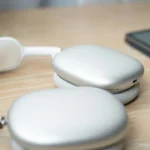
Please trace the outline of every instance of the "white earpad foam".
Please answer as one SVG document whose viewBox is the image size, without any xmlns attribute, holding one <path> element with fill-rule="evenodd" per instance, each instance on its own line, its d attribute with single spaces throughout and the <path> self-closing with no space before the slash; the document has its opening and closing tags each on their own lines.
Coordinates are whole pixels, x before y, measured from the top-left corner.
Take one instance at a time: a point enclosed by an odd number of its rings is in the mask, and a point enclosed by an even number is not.
<svg viewBox="0 0 150 150">
<path fill-rule="evenodd" d="M 104 149 L 105 150 L 122 150 L 125 146 L 124 141 L 122 141 L 118 143 Z M 28 150 L 19 145 L 16 141 L 12 140 L 11 141 L 12 150 Z"/>
</svg>

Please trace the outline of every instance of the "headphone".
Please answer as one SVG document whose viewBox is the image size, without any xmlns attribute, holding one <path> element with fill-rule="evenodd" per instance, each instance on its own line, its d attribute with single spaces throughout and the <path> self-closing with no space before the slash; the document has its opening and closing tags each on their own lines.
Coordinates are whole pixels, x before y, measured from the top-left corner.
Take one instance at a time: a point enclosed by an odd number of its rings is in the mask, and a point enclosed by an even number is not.
<svg viewBox="0 0 150 150">
<path fill-rule="evenodd" d="M 124 137 L 127 126 L 127 116 L 124 108 L 120 102 L 115 99 L 119 99 L 123 104 L 125 104 L 134 99 L 138 95 L 139 91 L 139 83 L 133 88 L 126 91 L 122 94 L 118 93 L 113 94 L 113 96 L 104 90 L 99 89 L 92 87 L 79 87 L 73 84 L 61 77 L 61 75 L 57 70 L 61 69 L 55 65 L 55 59 L 58 59 L 57 56 L 58 53 L 63 54 L 60 47 L 25 47 L 19 43 L 19 41 L 13 38 L 9 37 L 0 38 L 0 57 L 2 58 L 0 61 L 0 72 L 9 71 L 13 70 L 19 66 L 24 57 L 28 56 L 39 55 L 48 55 L 53 57 L 54 61 L 53 66 L 56 72 L 54 74 L 54 80 L 57 86 L 63 89 L 48 90 L 39 92 L 32 93 L 19 99 L 12 107 L 9 112 L 9 119 L 12 120 L 11 118 L 15 118 L 14 115 L 17 107 L 22 111 L 21 108 L 24 109 L 28 108 L 32 110 L 31 103 L 33 99 L 37 99 L 37 103 L 40 107 L 40 104 L 45 103 L 43 106 L 44 107 L 53 105 L 54 108 L 59 106 L 51 102 L 45 100 L 43 103 L 41 96 L 45 97 L 52 97 L 58 101 L 58 93 L 63 99 L 67 99 L 66 95 L 72 95 L 74 100 L 72 103 L 76 100 L 74 99 L 78 94 L 78 99 L 82 98 L 81 99 L 81 104 L 84 98 L 83 92 L 87 93 L 89 99 L 87 104 L 90 109 L 91 102 L 93 95 L 93 102 L 97 103 L 97 105 L 103 105 L 103 101 L 107 101 L 104 105 L 108 104 L 110 111 L 112 108 L 116 109 L 121 116 L 117 118 L 116 114 L 111 116 L 109 119 L 113 117 L 111 123 L 115 117 L 118 119 L 118 125 L 116 129 L 115 129 L 118 135 L 116 140 L 112 142 L 113 141 L 108 141 L 108 150 L 112 148 L 116 150 L 120 150 L 123 146 L 124 140 L 122 143 L 122 138 Z M 30 144 L 28 145 L 25 141 L 20 148 L 18 144 L 19 140 L 18 141 L 12 140 L 12 146 L 14 150 L 24 150 L 22 146 L 25 145 L 31 146 Z M 0 129 L 7 125 L 7 121 L 4 117 L 0 117 Z M 87 148 L 92 147 L 90 148 L 101 146 L 107 147 L 106 141 L 101 145 L 96 144 L 91 147 L 91 145 L 87 145 L 87 147 L 82 145 L 80 148 Z M 27 102 L 27 98 L 32 100 L 28 104 L 28 101 L 25 106 L 21 105 L 19 101 L 23 100 Z M 97 109 L 97 113 L 109 113 L 105 109 L 101 108 L 101 112 Z M 62 107 L 65 107 L 61 110 L 67 110 L 67 106 L 63 106 L 63 102 L 59 101 Z M 11 133 L 13 134 L 12 128 L 16 129 L 16 124 L 15 126 L 10 123 L 12 125 L 10 129 Z M 97 96 L 103 98 L 99 104 Z M 84 137 L 85 142 L 89 140 L 90 142 L 95 139 L 87 139 Z M 98 106 L 92 107 L 94 113 Z M 56 113 L 56 111 L 53 111 L 53 107 L 50 113 Z M 106 137 L 97 137 L 101 140 Z M 141 69 L 141 75 L 143 74 L 144 70 Z M 19 139 L 19 135 L 14 135 L 16 137 Z M 65 102 L 70 103 L 69 99 Z M 112 146 L 111 145 L 117 142 L 117 144 Z M 67 113 L 71 113 L 69 109 Z M 64 53 L 67 52 L 67 50 L 64 50 Z M 121 128 L 120 131 L 118 131 L 118 128 Z M 72 141 L 68 142 L 70 146 L 71 142 Z M 73 138 L 74 141 L 77 138 Z M 114 135 L 116 133 L 113 133 L 113 137 Z M 80 142 L 77 143 L 80 145 Z M 47 149 L 46 143 L 45 146 Z M 56 54 L 56 58 L 54 57 Z M 73 112 L 73 107 L 72 110 Z M 91 126 L 92 127 L 93 123 Z M 101 134 L 103 133 L 98 133 Z"/>
</svg>

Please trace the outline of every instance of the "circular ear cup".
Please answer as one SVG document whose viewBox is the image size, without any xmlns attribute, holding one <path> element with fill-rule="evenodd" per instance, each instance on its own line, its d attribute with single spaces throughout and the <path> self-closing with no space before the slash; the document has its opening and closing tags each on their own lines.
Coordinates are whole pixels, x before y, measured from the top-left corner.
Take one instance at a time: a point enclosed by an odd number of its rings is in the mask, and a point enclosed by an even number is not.
<svg viewBox="0 0 150 150">
<path fill-rule="evenodd" d="M 136 84 L 136 85 L 129 89 L 123 92 L 115 94 L 111 93 L 120 101 L 122 102 L 120 103 L 126 104 L 134 100 L 138 95 L 140 91 L 140 84 Z M 74 88 L 79 86 L 76 86 L 66 81 L 61 78 L 55 73 L 54 72 L 53 79 L 57 87 L 62 88 Z"/>
<path fill-rule="evenodd" d="M 12 144 L 13 150 L 49 150 L 47 149 L 56 150 L 62 150 L 69 149 L 74 150 L 91 149 L 95 149 L 97 148 L 105 150 L 121 150 L 124 146 L 125 134 L 126 136 L 128 125 L 128 116 L 126 111 L 124 107 L 113 95 L 106 91 L 101 89 L 89 87 L 79 87 L 77 88 L 66 88 L 46 90 L 39 91 L 31 93 L 21 97 L 14 102 L 9 110 L 8 117 L 8 128 L 12 138 Z"/>
</svg>

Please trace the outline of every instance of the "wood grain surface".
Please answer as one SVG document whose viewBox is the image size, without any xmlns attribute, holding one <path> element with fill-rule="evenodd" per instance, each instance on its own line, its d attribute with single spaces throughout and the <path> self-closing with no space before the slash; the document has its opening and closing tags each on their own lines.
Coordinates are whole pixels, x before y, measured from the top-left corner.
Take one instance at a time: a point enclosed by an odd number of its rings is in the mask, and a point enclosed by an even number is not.
<svg viewBox="0 0 150 150">
<path fill-rule="evenodd" d="M 123 41 L 126 33 L 131 31 L 150 28 L 150 3 L 134 3 L 130 4 L 101 5 L 93 6 L 78 7 L 66 8 L 51 8 L 30 10 L 7 12 L 0 12 L 0 36 L 11 36 L 18 39 L 24 46 L 60 46 L 62 48 L 80 44 L 97 44 L 103 46 L 112 48 L 132 56 L 141 61 L 145 68 L 145 73 L 141 81 L 141 92 L 139 97 L 133 102 L 126 106 L 129 116 L 129 127 L 127 137 L 127 150 L 150 150 L 150 59 L 129 46 Z M 13 71 L 0 74 L 0 115 L 7 115 L 7 111 L 14 100 L 27 93 L 37 90 L 55 88 L 55 85 L 52 79 L 53 71 L 51 65 L 51 58 L 43 56 L 41 57 L 31 57 L 25 58 L 17 69 Z M 9 134 L 6 127 L 4 130 L 0 130 L 0 150 L 10 150 L 9 139 Z"/>
</svg>

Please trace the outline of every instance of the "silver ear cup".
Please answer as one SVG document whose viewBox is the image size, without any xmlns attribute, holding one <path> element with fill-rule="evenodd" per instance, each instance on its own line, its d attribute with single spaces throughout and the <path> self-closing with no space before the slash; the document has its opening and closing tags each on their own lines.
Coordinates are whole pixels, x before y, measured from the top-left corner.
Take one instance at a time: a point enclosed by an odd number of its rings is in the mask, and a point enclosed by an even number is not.
<svg viewBox="0 0 150 150">
<path fill-rule="evenodd" d="M 99 148 L 109 150 L 120 150 L 123 146 L 123 141 L 125 137 L 127 131 L 128 123 L 128 118 L 127 113 L 124 107 L 113 95 L 106 91 L 97 88 L 87 87 L 80 87 L 76 88 L 66 88 L 46 90 L 39 91 L 28 94 L 16 100 L 12 105 L 9 111 L 8 116 L 8 128 L 10 132 L 12 139 L 12 144 L 13 150 L 55 150 L 64 150 L 69 149 L 73 150 L 92 149 Z"/>
</svg>

